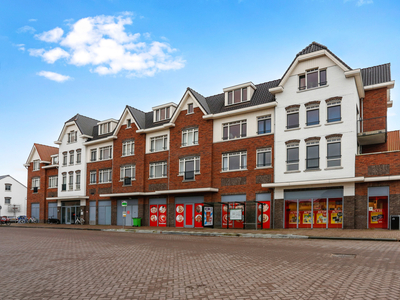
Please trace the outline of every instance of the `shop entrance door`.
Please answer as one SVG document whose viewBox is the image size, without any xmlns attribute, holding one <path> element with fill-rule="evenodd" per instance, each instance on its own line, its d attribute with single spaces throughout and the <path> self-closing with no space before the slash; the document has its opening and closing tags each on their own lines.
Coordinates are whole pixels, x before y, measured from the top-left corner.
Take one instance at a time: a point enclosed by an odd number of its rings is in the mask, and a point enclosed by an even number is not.
<svg viewBox="0 0 400 300">
<path fill-rule="evenodd" d="M 186 204 L 185 205 L 185 219 L 184 217 L 185 223 L 185 227 L 188 228 L 193 228 L 194 226 L 194 204 L 192 203 L 188 203 Z"/>
<path fill-rule="evenodd" d="M 388 229 L 388 197 L 386 196 L 378 196 L 374 197 L 369 197 L 369 209 L 368 214 L 369 224 L 369 228 L 375 228 Z"/>
</svg>

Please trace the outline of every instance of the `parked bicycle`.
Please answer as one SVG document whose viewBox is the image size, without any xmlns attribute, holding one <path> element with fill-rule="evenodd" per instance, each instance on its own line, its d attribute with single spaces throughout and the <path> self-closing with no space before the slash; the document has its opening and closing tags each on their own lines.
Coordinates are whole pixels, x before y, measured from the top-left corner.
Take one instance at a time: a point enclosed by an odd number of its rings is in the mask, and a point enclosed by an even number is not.
<svg viewBox="0 0 400 300">
<path fill-rule="evenodd" d="M 19 216 L 18 219 L 18 223 L 22 224 L 27 223 L 28 218 L 25 216 Z"/>
<path fill-rule="evenodd" d="M 11 224 L 11 223 L 10 219 L 4 216 L 0 218 L 0 225 L 6 224 L 8 226 L 12 225 Z"/>
<path fill-rule="evenodd" d="M 85 221 L 83 218 L 77 217 L 75 221 L 75 225 L 76 224 L 84 225 Z"/>
<path fill-rule="evenodd" d="M 34 218 L 36 217 L 31 217 L 30 219 L 29 217 L 28 223 L 38 223 L 38 219 Z"/>
</svg>

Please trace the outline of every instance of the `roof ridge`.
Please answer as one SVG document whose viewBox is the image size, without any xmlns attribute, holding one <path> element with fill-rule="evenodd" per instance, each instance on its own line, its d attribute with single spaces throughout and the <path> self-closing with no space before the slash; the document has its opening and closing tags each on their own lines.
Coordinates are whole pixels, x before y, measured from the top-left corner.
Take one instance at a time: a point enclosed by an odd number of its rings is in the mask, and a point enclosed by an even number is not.
<svg viewBox="0 0 400 300">
<path fill-rule="evenodd" d="M 99 120 L 89 117 L 82 115 L 78 113 L 75 115 L 75 116 L 69 119 L 70 120 L 72 119 L 74 122 L 75 117 L 79 116 L 82 117 L 93 120 L 93 121 L 100 122 Z M 68 122 L 67 120 L 66 122 Z"/>
<path fill-rule="evenodd" d="M 366 69 L 371 68 L 378 67 L 386 65 L 391 65 L 390 61 L 389 63 L 385 63 L 373 66 L 362 68 L 360 69 Z"/>
<path fill-rule="evenodd" d="M 205 98 L 206 98 L 206 97 L 192 88 L 188 87 L 186 88 L 188 89 L 195 92 L 201 96 Z"/>
<path fill-rule="evenodd" d="M 34 143 L 34 145 L 37 145 L 49 147 L 58 149 L 58 147 L 50 146 L 51 145 L 46 145 L 38 143 Z"/>
<path fill-rule="evenodd" d="M 127 106 L 136 110 L 143 113 L 147 113 L 143 111 L 132 106 L 128 105 Z"/>
</svg>

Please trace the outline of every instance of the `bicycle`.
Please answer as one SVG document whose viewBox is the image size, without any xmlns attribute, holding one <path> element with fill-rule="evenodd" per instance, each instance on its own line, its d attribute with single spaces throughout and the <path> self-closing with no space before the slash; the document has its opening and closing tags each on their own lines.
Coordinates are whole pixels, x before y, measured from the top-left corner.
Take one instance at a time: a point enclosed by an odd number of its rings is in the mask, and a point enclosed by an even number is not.
<svg viewBox="0 0 400 300">
<path fill-rule="evenodd" d="M 9 218 L 5 217 L 1 217 L 0 220 L 0 225 L 5 224 L 8 226 L 12 225 L 11 224 L 11 222 Z"/>
<path fill-rule="evenodd" d="M 85 221 L 83 218 L 81 218 L 77 217 L 75 221 L 75 225 L 76 224 L 84 225 Z"/>
<path fill-rule="evenodd" d="M 18 218 L 18 223 L 21 224 L 27 223 L 28 218 L 25 216 L 21 216 L 19 217 Z"/>
</svg>

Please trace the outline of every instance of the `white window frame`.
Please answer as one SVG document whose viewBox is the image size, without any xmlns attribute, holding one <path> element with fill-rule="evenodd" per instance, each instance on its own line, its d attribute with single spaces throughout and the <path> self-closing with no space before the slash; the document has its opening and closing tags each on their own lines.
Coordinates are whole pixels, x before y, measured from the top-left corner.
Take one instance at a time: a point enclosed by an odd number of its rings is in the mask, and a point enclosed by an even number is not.
<svg viewBox="0 0 400 300">
<path fill-rule="evenodd" d="M 58 184 L 58 177 L 57 175 L 55 176 L 50 176 L 49 179 L 49 188 L 57 188 Z"/>
<path fill-rule="evenodd" d="M 157 122 L 165 120 L 170 118 L 170 109 L 171 111 L 170 107 L 166 107 L 162 108 L 155 110 L 155 122 Z M 165 117 L 162 120 L 161 117 L 161 111 L 163 110 L 165 111 L 164 114 Z"/>
<path fill-rule="evenodd" d="M 6 182 L 5 187 L 5 191 L 7 192 L 11 192 L 12 188 L 12 184 L 7 184 Z"/>
<path fill-rule="evenodd" d="M 320 153 L 321 149 L 320 145 L 319 140 L 311 140 L 306 143 L 306 170 L 319 170 L 321 167 L 321 162 Z M 312 147 L 314 146 L 318 146 L 318 158 L 308 158 L 308 147 Z M 313 168 L 308 167 L 308 160 L 312 160 L 310 159 L 318 159 L 318 166 L 317 168 L 313 167 Z"/>
<path fill-rule="evenodd" d="M 91 149 L 90 156 L 90 161 L 93 162 L 97 161 L 97 148 L 93 149 Z"/>
<path fill-rule="evenodd" d="M 267 168 L 272 167 L 272 149 L 269 147 L 265 147 L 267 148 L 261 148 L 256 150 L 256 168 Z M 260 154 L 263 153 L 269 154 L 270 158 L 270 164 L 268 164 L 260 165 L 259 160 L 259 154 Z M 265 157 L 264 155 L 264 160 L 266 160 Z"/>
<path fill-rule="evenodd" d="M 136 170 L 136 166 L 134 165 L 125 165 L 120 167 L 120 181 L 122 181 L 123 182 L 125 178 L 129 178 L 130 177 L 125 177 L 126 171 L 126 170 L 130 169 L 131 171 L 131 178 L 130 176 L 131 181 L 135 180 Z"/>
<path fill-rule="evenodd" d="M 67 134 L 68 136 L 68 140 L 67 142 L 68 144 L 77 142 L 77 131 L 73 131 L 75 130 L 71 131 Z"/>
<path fill-rule="evenodd" d="M 122 156 L 131 156 L 135 154 L 134 152 L 135 148 L 135 140 L 127 140 L 122 143 Z"/>
<path fill-rule="evenodd" d="M 199 131 L 198 127 L 189 128 L 184 130 L 182 130 L 182 142 L 181 146 L 183 147 L 186 147 L 198 145 L 198 137 Z M 191 132 L 192 136 L 191 142 L 189 139 L 189 135 Z"/>
<path fill-rule="evenodd" d="M 40 188 L 40 177 L 33 177 L 32 180 L 32 191 L 36 186 L 39 190 Z"/>
<path fill-rule="evenodd" d="M 237 104 L 250 101 L 248 92 L 250 87 L 244 87 L 242 88 L 241 88 L 233 90 L 227 92 L 227 98 L 226 105 L 228 106 Z M 236 102 L 234 101 L 238 99 L 235 99 L 235 91 L 237 91 L 240 90 L 240 97 L 239 101 Z M 246 97 L 248 99 L 244 100 L 243 99 L 243 93 L 245 89 Z M 231 94 L 231 99 L 229 99 L 230 97 Z"/>
<path fill-rule="evenodd" d="M 247 120 L 239 120 L 241 121 L 237 121 L 225 123 L 222 124 L 222 140 L 230 140 L 242 138 L 247 137 Z M 239 137 L 236 137 L 230 138 L 230 130 L 231 126 L 235 126 L 236 125 L 239 124 L 239 133 L 240 131 Z M 227 136 L 225 139 L 224 134 L 224 129 L 227 128 Z M 243 131 L 243 126 L 244 124 L 246 128 L 246 132 L 244 134 Z"/>
<path fill-rule="evenodd" d="M 312 126 L 319 125 L 320 123 L 320 105 L 318 104 L 311 104 L 306 106 L 306 126 Z M 313 110 L 318 110 L 318 123 L 314 124 L 309 124 L 308 117 L 308 112 L 311 111 L 315 111 Z"/>
<path fill-rule="evenodd" d="M 99 184 L 106 183 L 111 183 L 112 181 L 112 169 L 101 169 L 103 170 L 99 170 Z M 103 180 L 106 178 L 104 178 L 107 173 L 108 179 L 108 181 Z"/>
<path fill-rule="evenodd" d="M 75 190 L 80 190 L 81 182 L 81 173 L 80 171 L 76 171 L 75 174 L 75 180 L 76 178 L 75 185 Z"/>
<path fill-rule="evenodd" d="M 106 146 L 104 147 L 100 147 L 99 150 L 99 161 L 107 160 L 112 159 L 112 146 Z M 109 153 L 108 157 L 104 157 L 104 156 L 106 153 L 104 155 L 104 151 L 105 153 L 107 149 L 109 152 Z"/>
<path fill-rule="evenodd" d="M 91 170 L 89 174 L 90 174 L 89 179 L 89 184 L 96 184 L 97 182 L 97 171 L 95 170 Z"/>
<path fill-rule="evenodd" d="M 271 115 L 267 115 L 263 116 L 257 117 L 257 133 L 258 135 L 267 134 L 268 134 L 272 132 L 272 124 Z M 270 121 L 270 131 L 260 132 L 258 131 L 259 129 L 259 122 L 261 121 L 265 121 L 268 120 Z"/>
<path fill-rule="evenodd" d="M 186 162 L 190 161 L 194 161 L 194 173 L 195 175 L 199 175 L 200 173 L 200 156 L 190 156 L 192 157 L 187 157 L 179 159 L 179 175 L 177 176 L 184 176 L 186 166 Z"/>
<path fill-rule="evenodd" d="M 340 122 L 342 119 L 341 101 L 342 100 L 337 99 L 333 100 L 331 100 L 326 103 L 327 107 L 327 121 L 328 125 L 329 123 Z M 340 108 L 340 119 L 338 120 L 330 121 L 328 118 L 329 118 L 329 114 L 328 112 L 330 107 L 336 107 L 334 106 L 339 106 Z"/>
<path fill-rule="evenodd" d="M 289 129 L 300 128 L 300 118 L 299 109 L 297 106 L 296 108 L 292 108 L 287 110 L 286 115 L 286 129 Z M 288 120 L 288 116 L 292 114 L 297 114 L 298 116 L 298 122 L 297 127 L 292 126 L 290 127 L 289 128 Z"/>
<path fill-rule="evenodd" d="M 68 153 L 67 152 L 63 152 L 63 166 L 67 166 L 68 162 Z"/>
<path fill-rule="evenodd" d="M 305 73 L 299 74 L 298 77 L 298 87 L 300 91 L 314 89 L 323 86 L 327 86 L 327 69 L 325 68 L 313 68 L 315 69 L 306 70 Z M 317 72 L 318 74 L 318 79 L 317 86 L 308 88 L 308 75 L 314 73 Z M 321 83 L 321 71 L 325 71 L 325 73 L 326 81 Z M 305 78 L 305 84 L 304 86 L 300 86 L 300 79 L 303 75 Z"/>
<path fill-rule="evenodd" d="M 79 148 L 77 151 L 76 149 L 76 164 L 80 164 L 82 159 L 82 152 Z"/>
<path fill-rule="evenodd" d="M 73 187 L 74 175 L 72 171 L 68 173 L 69 182 L 67 183 L 69 183 L 68 186 L 68 191 L 73 191 Z"/>
<path fill-rule="evenodd" d="M 151 163 L 149 165 L 149 177 L 150 179 L 163 178 L 167 178 L 167 162 L 165 161 L 161 162 L 159 162 Z M 155 171 L 157 167 L 160 167 L 161 165 L 162 172 L 161 176 L 157 177 L 156 178 L 156 173 Z"/>
<path fill-rule="evenodd" d="M 194 107 L 193 103 L 189 103 L 187 106 L 187 114 L 193 114 L 194 112 Z"/>
<path fill-rule="evenodd" d="M 235 152 L 227 153 L 222 154 L 222 172 L 236 171 L 247 170 L 247 151 L 243 151 L 239 152 Z M 239 156 L 239 169 L 231 169 L 230 162 L 230 158 L 234 156 Z M 245 165 L 243 165 L 243 157 L 245 157 Z M 226 167 L 223 166 L 225 165 Z"/>
<path fill-rule="evenodd" d="M 341 156 L 341 151 L 342 153 L 341 144 L 341 138 L 337 137 L 339 138 L 331 138 L 327 140 L 327 168 L 339 168 L 342 166 L 341 161 L 342 163 Z M 340 144 L 340 156 L 338 157 L 334 157 L 332 158 L 328 157 L 328 150 L 329 144 L 335 144 L 338 143 Z M 335 166 L 329 166 L 329 163 L 334 161 L 339 161 L 339 165 Z"/>
<path fill-rule="evenodd" d="M 34 160 L 33 163 L 33 171 L 37 171 L 40 170 L 40 160 Z"/>
<path fill-rule="evenodd" d="M 69 153 L 69 165 L 73 165 L 74 163 L 74 152 L 72 149 Z"/>
<path fill-rule="evenodd" d="M 57 165 L 58 163 L 58 156 L 54 156 L 53 158 L 52 156 L 52 163 L 53 165 Z"/>
<path fill-rule="evenodd" d="M 4 200 L 4 204 L 11 204 L 11 197 L 5 197 Z"/>
<path fill-rule="evenodd" d="M 290 143 L 292 144 L 288 144 L 286 148 L 286 171 L 288 172 L 299 171 L 300 156 L 300 152 L 299 143 Z M 293 148 L 297 148 L 298 155 L 298 159 L 297 161 L 289 162 L 288 159 L 288 150 Z M 293 166 L 291 165 L 297 165 L 297 169 L 295 169 L 289 170 L 289 166 Z"/>
<path fill-rule="evenodd" d="M 111 132 L 111 122 L 107 122 L 107 123 L 100 124 L 98 128 L 99 128 L 99 135 L 107 134 L 107 133 Z"/>
<path fill-rule="evenodd" d="M 164 135 L 160 136 L 152 137 L 150 140 L 150 152 L 157 152 L 164 151 L 168 150 L 168 135 Z M 162 144 L 163 146 L 161 150 L 157 150 L 155 149 L 156 143 L 158 140 L 162 140 Z"/>
</svg>

